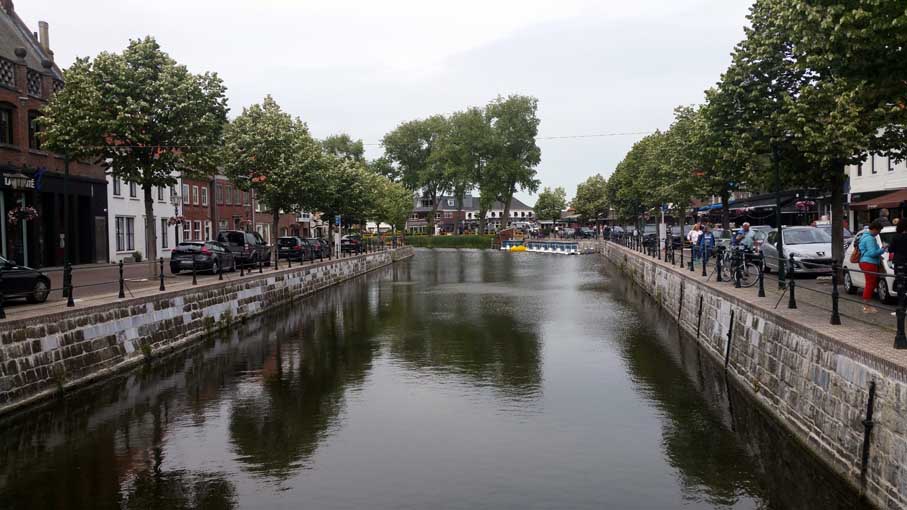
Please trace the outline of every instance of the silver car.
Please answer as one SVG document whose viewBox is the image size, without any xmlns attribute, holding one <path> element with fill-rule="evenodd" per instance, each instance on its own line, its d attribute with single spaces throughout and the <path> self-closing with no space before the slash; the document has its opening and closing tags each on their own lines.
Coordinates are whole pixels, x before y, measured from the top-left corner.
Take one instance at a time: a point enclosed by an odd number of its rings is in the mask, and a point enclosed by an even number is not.
<svg viewBox="0 0 907 510">
<path fill-rule="evenodd" d="M 831 237 L 826 231 L 813 227 L 789 227 L 783 229 L 783 247 L 785 262 L 793 255 L 794 267 L 797 273 L 826 274 L 831 273 L 832 263 L 832 252 Z M 766 271 L 777 271 L 779 265 L 777 244 L 778 238 L 777 230 L 770 231 L 761 247 L 765 258 Z"/>
</svg>

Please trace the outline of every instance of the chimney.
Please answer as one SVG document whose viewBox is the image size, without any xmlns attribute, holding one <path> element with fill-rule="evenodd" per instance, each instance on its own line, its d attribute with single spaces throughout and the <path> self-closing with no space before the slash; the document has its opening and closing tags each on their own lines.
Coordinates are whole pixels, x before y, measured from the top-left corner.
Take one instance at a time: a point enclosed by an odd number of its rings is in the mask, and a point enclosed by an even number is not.
<svg viewBox="0 0 907 510">
<path fill-rule="evenodd" d="M 49 38 L 49 24 L 45 21 L 38 21 L 39 29 L 39 43 L 44 50 L 49 54 L 53 54 L 50 49 Z"/>
</svg>

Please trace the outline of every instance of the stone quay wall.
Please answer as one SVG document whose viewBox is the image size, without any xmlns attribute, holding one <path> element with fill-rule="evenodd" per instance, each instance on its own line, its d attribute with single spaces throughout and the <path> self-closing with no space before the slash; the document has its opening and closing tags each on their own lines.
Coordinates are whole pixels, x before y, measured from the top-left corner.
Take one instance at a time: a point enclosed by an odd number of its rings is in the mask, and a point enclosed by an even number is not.
<svg viewBox="0 0 907 510">
<path fill-rule="evenodd" d="M 238 321 L 414 255 L 412 248 L 402 247 L 397 249 L 329 261 L 251 276 L 237 281 L 223 281 L 186 290 L 166 292 L 43 316 L 0 323 L 0 415 L 79 386 L 104 378 L 152 357 L 186 346 Z"/>
<path fill-rule="evenodd" d="M 878 508 L 907 509 L 907 369 L 866 352 L 704 283 L 681 270 L 665 266 L 638 253 L 613 243 L 604 243 L 602 254 L 658 302 L 706 351 L 724 365 L 728 377 L 762 406 L 794 437 Z M 867 428 L 865 424 L 871 385 L 875 388 L 868 462 L 863 463 L 864 442 Z"/>
</svg>

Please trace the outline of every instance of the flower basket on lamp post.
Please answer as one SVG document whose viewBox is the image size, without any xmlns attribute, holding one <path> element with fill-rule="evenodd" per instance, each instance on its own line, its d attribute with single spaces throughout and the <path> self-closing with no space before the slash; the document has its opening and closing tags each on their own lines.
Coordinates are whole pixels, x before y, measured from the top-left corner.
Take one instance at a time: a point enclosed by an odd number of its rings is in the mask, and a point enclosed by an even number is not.
<svg viewBox="0 0 907 510">
<path fill-rule="evenodd" d="M 38 213 L 36 209 L 30 206 L 18 206 L 8 211 L 7 216 L 7 220 L 10 225 L 17 225 L 21 222 L 34 220 L 38 218 Z"/>
</svg>

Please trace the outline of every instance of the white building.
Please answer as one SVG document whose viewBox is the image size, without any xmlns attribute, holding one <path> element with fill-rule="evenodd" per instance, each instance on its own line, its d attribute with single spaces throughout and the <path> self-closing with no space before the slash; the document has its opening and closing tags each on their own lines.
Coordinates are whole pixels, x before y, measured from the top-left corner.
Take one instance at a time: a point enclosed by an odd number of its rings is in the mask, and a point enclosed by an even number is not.
<svg viewBox="0 0 907 510">
<path fill-rule="evenodd" d="M 900 206 L 907 198 L 907 162 L 896 162 L 894 159 L 876 155 L 868 155 L 866 160 L 860 165 L 851 165 L 847 167 L 849 182 L 848 204 L 850 204 L 849 221 L 851 227 L 855 229 L 877 217 L 880 209 L 885 208 L 889 209 L 891 219 L 907 213 L 907 210 L 903 210 Z"/>
<path fill-rule="evenodd" d="M 117 262 L 121 260 L 132 259 L 134 253 L 139 252 L 144 260 L 147 256 L 148 250 L 145 235 L 145 206 L 141 187 L 134 183 L 127 183 L 108 174 L 107 179 L 110 262 Z M 169 187 L 161 188 L 155 187 L 152 191 L 157 243 L 157 253 L 159 257 L 169 258 L 171 250 L 175 243 L 175 229 L 167 224 L 170 218 L 174 216 L 174 206 L 171 202 L 171 194 L 176 193 L 175 189 Z"/>
</svg>

